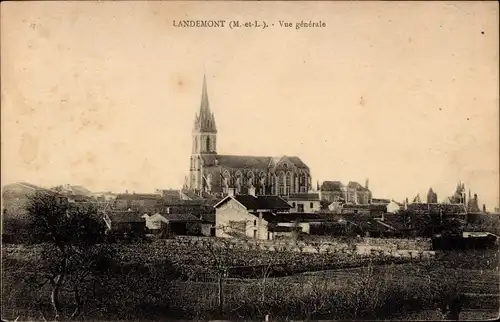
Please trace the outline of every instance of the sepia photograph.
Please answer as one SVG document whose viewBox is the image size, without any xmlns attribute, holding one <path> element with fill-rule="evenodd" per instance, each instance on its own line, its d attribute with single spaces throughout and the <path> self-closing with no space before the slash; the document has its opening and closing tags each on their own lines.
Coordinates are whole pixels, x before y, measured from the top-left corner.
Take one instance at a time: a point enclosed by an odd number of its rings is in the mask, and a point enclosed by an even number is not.
<svg viewBox="0 0 500 322">
<path fill-rule="evenodd" d="M 6 1 L 1 3 L 1 321 L 230 321 L 497 320 L 500 314 L 500 204 L 499 5 L 497 1 Z"/>
</svg>

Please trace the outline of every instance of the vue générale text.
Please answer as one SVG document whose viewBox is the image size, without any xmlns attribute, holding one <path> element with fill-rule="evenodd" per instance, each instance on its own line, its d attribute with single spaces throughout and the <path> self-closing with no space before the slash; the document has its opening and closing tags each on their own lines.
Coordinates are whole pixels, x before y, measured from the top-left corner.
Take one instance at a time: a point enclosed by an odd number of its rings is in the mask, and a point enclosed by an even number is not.
<svg viewBox="0 0 500 322">
<path fill-rule="evenodd" d="M 230 29 L 251 28 L 265 29 L 270 27 L 291 28 L 298 30 L 305 28 L 323 28 L 327 26 L 326 22 L 322 21 L 302 20 L 300 22 L 296 22 L 280 20 L 274 22 L 262 20 L 247 21 L 235 20 L 173 20 L 173 27 L 180 28 L 224 28 L 229 27 Z"/>
</svg>

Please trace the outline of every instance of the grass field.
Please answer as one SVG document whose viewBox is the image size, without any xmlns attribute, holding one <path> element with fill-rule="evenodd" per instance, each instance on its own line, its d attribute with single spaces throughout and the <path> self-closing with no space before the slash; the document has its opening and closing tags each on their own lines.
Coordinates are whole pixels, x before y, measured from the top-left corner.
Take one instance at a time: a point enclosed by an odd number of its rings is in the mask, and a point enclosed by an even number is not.
<svg viewBox="0 0 500 322">
<path fill-rule="evenodd" d="M 116 244 L 118 251 L 116 260 L 119 267 L 129 267 L 126 271 L 112 273 L 102 284 L 96 286 L 95 292 L 83 294 L 85 306 L 81 318 L 98 320 L 175 318 L 186 319 L 261 319 L 268 313 L 275 319 L 398 319 L 409 320 L 413 317 L 432 319 L 436 317 L 436 310 L 454 291 L 466 295 L 462 317 L 475 318 L 495 316 L 499 309 L 498 295 L 500 287 L 498 265 L 498 251 L 455 252 L 439 253 L 436 261 L 393 264 L 389 262 L 365 261 L 340 254 L 294 254 L 292 259 L 287 252 L 283 255 L 256 250 L 223 252 L 229 266 L 255 265 L 282 260 L 283 266 L 295 261 L 297 271 L 303 271 L 304 267 L 320 268 L 322 263 L 334 261 L 338 269 L 304 272 L 282 277 L 260 276 L 256 278 L 227 278 L 223 285 L 224 311 L 218 312 L 218 284 L 216 280 L 201 282 L 183 278 L 172 279 L 168 272 L 161 269 L 161 263 L 167 258 L 192 272 L 192 266 L 206 265 L 210 272 L 211 259 L 205 248 L 171 246 L 167 247 L 151 244 Z M 13 319 L 19 316 L 22 321 L 33 319 L 40 320 L 38 309 L 34 304 L 41 295 L 47 295 L 48 289 L 38 290 L 24 282 L 24 277 L 34 268 L 29 264 L 39 260 L 39 246 L 5 245 L 2 251 L 2 318 Z M 63 301 L 67 310 L 72 311 L 71 298 Z M 359 267 L 345 267 L 353 260 Z M 43 304 L 48 310 L 49 304 L 47 300 Z"/>
</svg>

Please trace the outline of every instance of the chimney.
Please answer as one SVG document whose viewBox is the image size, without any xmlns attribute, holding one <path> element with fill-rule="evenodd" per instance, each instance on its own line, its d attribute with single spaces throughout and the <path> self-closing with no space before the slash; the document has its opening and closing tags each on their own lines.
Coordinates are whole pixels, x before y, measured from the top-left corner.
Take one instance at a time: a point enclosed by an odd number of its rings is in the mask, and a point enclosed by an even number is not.
<svg viewBox="0 0 500 322">
<path fill-rule="evenodd" d="M 256 190 L 254 186 L 252 186 L 248 188 L 248 194 L 254 196 L 255 198 L 256 194 Z"/>
<path fill-rule="evenodd" d="M 228 188 L 228 196 L 234 197 L 233 196 L 235 195 L 234 188 Z"/>
</svg>

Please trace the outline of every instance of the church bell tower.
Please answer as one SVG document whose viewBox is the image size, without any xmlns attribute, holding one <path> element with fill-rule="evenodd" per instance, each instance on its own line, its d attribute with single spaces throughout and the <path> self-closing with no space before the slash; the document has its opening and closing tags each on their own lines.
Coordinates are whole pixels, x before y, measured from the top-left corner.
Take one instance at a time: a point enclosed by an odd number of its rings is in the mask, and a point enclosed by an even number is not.
<svg viewBox="0 0 500 322">
<path fill-rule="evenodd" d="M 206 78 L 204 75 L 203 82 L 200 109 L 195 118 L 192 134 L 192 147 L 189 182 L 189 189 L 202 190 L 203 188 L 203 167 L 202 156 L 205 155 L 216 154 L 216 142 L 217 130 L 214 115 L 210 110 L 207 89 Z"/>
</svg>

